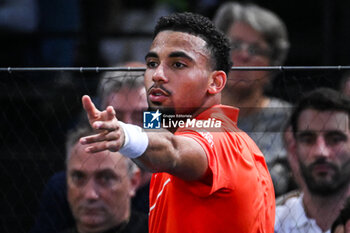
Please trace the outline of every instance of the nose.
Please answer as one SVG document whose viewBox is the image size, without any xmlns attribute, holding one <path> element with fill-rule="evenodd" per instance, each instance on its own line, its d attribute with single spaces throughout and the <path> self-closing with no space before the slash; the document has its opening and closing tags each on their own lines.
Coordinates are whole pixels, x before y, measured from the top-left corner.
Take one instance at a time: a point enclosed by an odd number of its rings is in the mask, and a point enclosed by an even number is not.
<svg viewBox="0 0 350 233">
<path fill-rule="evenodd" d="M 318 136 L 318 137 L 313 147 L 313 153 L 315 156 L 322 157 L 329 157 L 330 155 L 330 149 L 325 140 L 323 136 Z"/>
<path fill-rule="evenodd" d="M 159 64 L 157 68 L 155 70 L 152 76 L 153 83 L 154 82 L 159 83 L 157 82 L 163 83 L 167 83 L 168 81 L 168 80 L 165 75 L 165 73 L 164 66 L 161 64 Z"/>
<path fill-rule="evenodd" d="M 231 55 L 233 62 L 234 60 L 234 64 L 240 63 L 244 63 L 248 61 L 251 57 L 251 56 L 248 51 L 249 50 L 245 49 L 241 48 L 241 49 L 234 51 L 232 51 L 232 57 Z"/>
<path fill-rule="evenodd" d="M 98 186 L 97 188 L 96 182 L 92 179 L 90 179 L 86 184 L 82 190 L 84 197 L 88 200 L 97 200 L 99 197 Z"/>
</svg>

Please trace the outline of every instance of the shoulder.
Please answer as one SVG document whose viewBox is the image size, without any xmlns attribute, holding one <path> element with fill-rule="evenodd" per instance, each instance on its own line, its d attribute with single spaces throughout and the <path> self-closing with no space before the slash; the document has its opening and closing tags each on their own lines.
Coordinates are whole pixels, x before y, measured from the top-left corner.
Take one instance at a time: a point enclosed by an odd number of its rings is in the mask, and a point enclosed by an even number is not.
<svg viewBox="0 0 350 233">
<path fill-rule="evenodd" d="M 148 233 L 148 218 L 147 214 L 136 211 L 132 211 L 131 218 L 130 216 L 130 220 L 127 225 L 127 226 L 123 232 L 124 233 Z"/>
<path fill-rule="evenodd" d="M 307 219 L 306 218 L 304 210 L 302 203 L 302 196 L 303 196 L 300 192 L 296 191 L 293 191 L 289 193 L 276 200 L 276 215 L 275 224 L 277 228 L 283 226 L 284 228 L 289 226 L 291 227 L 295 227 L 299 224 L 302 224 L 303 220 Z"/>
<path fill-rule="evenodd" d="M 268 107 L 272 107 L 277 108 L 275 107 L 290 108 L 292 107 L 292 104 L 282 99 L 274 97 L 270 97 L 270 101 Z"/>
</svg>

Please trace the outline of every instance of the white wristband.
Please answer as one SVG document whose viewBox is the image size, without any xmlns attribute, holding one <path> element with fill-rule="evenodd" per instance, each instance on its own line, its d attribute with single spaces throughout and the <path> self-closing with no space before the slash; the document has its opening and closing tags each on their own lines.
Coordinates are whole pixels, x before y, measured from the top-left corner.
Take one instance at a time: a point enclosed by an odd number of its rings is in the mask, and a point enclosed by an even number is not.
<svg viewBox="0 0 350 233">
<path fill-rule="evenodd" d="M 143 131 L 141 127 L 134 125 L 130 124 L 126 124 L 120 121 L 119 122 L 120 126 L 123 128 L 125 137 L 124 142 L 124 144 L 119 151 L 121 153 L 125 156 L 131 158 L 136 158 L 140 156 L 144 153 L 148 146 L 148 138 L 147 133 Z"/>
</svg>

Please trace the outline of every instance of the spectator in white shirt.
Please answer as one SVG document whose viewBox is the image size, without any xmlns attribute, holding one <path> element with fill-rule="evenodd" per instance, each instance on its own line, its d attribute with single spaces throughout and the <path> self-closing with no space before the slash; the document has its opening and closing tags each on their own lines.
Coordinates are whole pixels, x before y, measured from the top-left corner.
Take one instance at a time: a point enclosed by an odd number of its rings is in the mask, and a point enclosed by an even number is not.
<svg viewBox="0 0 350 233">
<path fill-rule="evenodd" d="M 350 133 L 349 129 L 350 99 L 346 97 L 337 91 L 325 88 L 321 88 L 311 92 L 300 100 L 292 113 L 290 122 L 294 136 L 289 141 L 290 145 L 288 147 L 292 170 L 299 179 L 297 180 L 300 187 L 300 195 L 287 198 L 276 207 L 275 232 L 282 233 L 286 232 L 291 233 L 296 232 L 301 233 L 306 232 L 310 233 L 329 232 L 332 224 L 340 213 L 346 199 L 350 193 Z"/>
</svg>

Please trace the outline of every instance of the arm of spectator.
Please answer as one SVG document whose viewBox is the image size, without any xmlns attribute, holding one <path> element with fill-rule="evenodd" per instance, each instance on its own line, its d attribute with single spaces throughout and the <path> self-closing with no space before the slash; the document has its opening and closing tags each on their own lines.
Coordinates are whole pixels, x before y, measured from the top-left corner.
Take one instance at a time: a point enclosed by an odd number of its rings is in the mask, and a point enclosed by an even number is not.
<svg viewBox="0 0 350 233">
<path fill-rule="evenodd" d="M 147 132 L 148 143 L 144 152 L 138 157 L 134 157 L 136 163 L 152 172 L 167 172 L 185 180 L 199 180 L 204 176 L 208 168 L 208 162 L 206 154 L 203 148 L 195 140 L 188 137 L 174 135 L 168 131 L 165 130 L 157 132 Z M 123 128 L 115 116 L 115 110 L 110 106 L 104 111 L 99 111 L 94 105 L 88 96 L 84 96 L 82 100 L 84 108 L 87 113 L 90 124 L 94 129 L 98 130 L 97 134 L 83 138 L 79 141 L 83 144 L 89 144 L 90 146 L 86 148 L 88 152 L 92 153 L 107 150 L 114 152 L 121 150 L 125 142 L 125 133 Z"/>
</svg>

